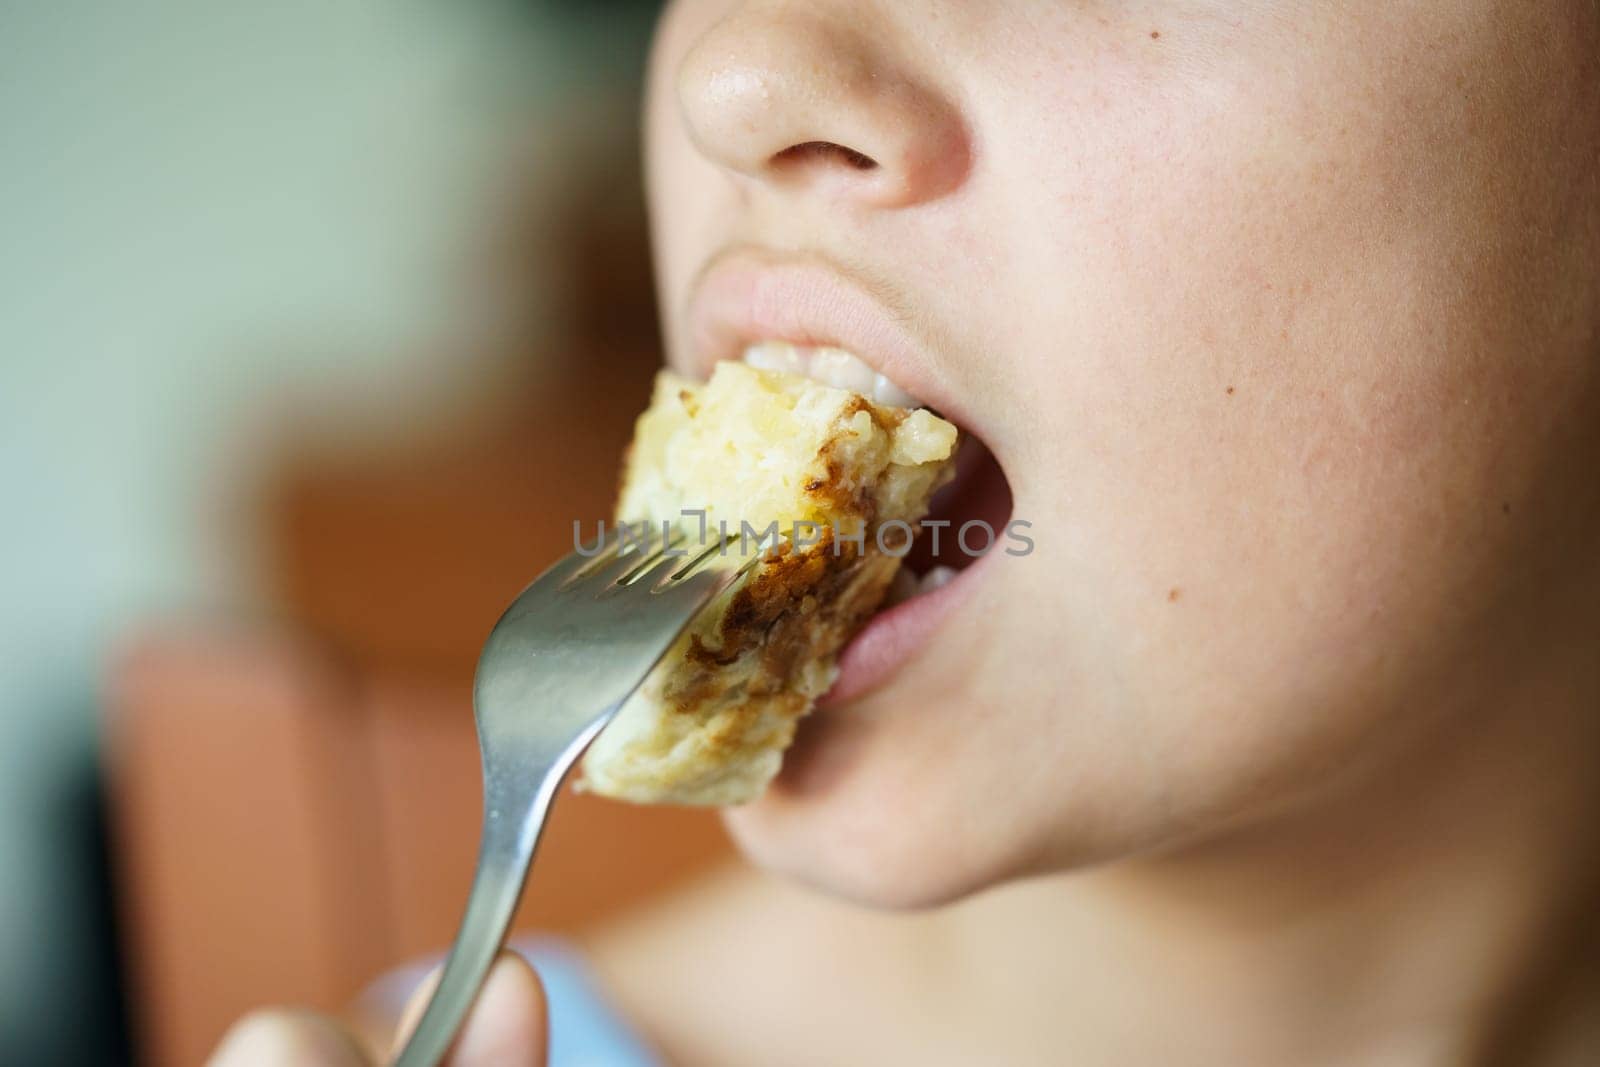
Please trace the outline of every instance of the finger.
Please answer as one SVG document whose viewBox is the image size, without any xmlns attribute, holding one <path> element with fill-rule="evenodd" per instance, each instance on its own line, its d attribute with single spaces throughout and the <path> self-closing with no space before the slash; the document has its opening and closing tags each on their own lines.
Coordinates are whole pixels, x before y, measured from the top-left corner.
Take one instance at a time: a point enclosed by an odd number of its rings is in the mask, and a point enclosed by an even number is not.
<svg viewBox="0 0 1600 1067">
<path fill-rule="evenodd" d="M 407 1006 L 434 969 L 432 963 L 413 963 L 389 971 L 367 985 L 338 1017 L 357 1037 L 373 1062 L 387 1062 L 389 1050 L 401 1025 Z"/>
<path fill-rule="evenodd" d="M 532 967 L 521 956 L 505 950 L 493 966 L 463 1028 L 444 1060 L 443 1067 L 545 1067 L 548 1031 L 546 1003 L 542 986 Z M 435 970 L 413 995 L 402 1017 L 394 1048 L 397 1053 L 419 1021 L 442 973 Z"/>
<path fill-rule="evenodd" d="M 363 1053 L 354 1039 L 334 1022 L 308 1012 L 276 1010 L 255 1012 L 231 1027 L 206 1067 L 371 1067 L 371 1062 Z"/>
</svg>

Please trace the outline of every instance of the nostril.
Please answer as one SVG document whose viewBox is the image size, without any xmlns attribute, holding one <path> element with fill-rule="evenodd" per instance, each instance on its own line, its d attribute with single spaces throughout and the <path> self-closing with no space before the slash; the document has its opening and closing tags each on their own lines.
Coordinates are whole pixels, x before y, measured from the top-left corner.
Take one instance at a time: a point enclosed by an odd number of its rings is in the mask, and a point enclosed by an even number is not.
<svg viewBox="0 0 1600 1067">
<path fill-rule="evenodd" d="M 880 165 L 869 156 L 847 146 L 825 141 L 809 141 L 790 146 L 775 155 L 772 161 L 777 164 L 801 164 L 813 162 L 839 161 L 858 171 L 871 171 Z"/>
<path fill-rule="evenodd" d="M 828 201 L 881 209 L 909 207 L 944 196 L 961 185 L 972 166 L 972 145 L 959 103 L 938 87 L 924 83 L 910 56 L 897 53 L 842 13 L 852 6 L 842 3 L 772 3 L 704 5 L 730 8 L 731 13 L 713 22 L 685 53 L 674 77 L 682 130 L 701 159 L 734 178 L 741 195 L 760 188 L 787 198 L 815 194 Z"/>
</svg>

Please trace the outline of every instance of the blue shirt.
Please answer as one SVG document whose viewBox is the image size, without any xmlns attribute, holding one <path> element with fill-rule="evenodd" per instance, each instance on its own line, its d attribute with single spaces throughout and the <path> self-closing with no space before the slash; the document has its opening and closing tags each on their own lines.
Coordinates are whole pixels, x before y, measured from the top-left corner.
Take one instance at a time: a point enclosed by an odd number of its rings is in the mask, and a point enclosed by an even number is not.
<svg viewBox="0 0 1600 1067">
<path fill-rule="evenodd" d="M 661 1061 L 649 1051 L 620 1016 L 610 1007 L 587 965 L 569 945 L 551 937 L 515 940 L 510 946 L 530 960 L 542 979 L 548 1004 L 550 1031 L 549 1067 L 661 1067 Z"/>
</svg>

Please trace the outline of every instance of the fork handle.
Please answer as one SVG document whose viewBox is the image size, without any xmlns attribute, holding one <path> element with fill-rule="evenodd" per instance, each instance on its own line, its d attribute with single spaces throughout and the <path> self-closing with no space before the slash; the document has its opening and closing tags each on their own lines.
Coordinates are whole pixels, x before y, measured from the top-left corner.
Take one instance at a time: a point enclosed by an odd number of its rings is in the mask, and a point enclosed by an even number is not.
<svg viewBox="0 0 1600 1067">
<path fill-rule="evenodd" d="M 472 1005 L 504 941 L 554 796 L 576 759 L 602 723 L 598 723 L 542 770 L 524 765 L 502 775 L 486 763 L 483 830 L 476 870 L 465 913 L 437 988 L 415 1030 L 395 1061 L 395 1067 L 433 1067 L 443 1059 Z"/>
</svg>

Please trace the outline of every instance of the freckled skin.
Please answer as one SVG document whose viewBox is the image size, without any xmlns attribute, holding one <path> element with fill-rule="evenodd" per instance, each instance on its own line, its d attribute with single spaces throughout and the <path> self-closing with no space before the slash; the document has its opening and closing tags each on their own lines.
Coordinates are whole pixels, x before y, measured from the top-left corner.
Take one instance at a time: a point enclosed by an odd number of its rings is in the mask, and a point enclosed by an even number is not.
<svg viewBox="0 0 1600 1067">
<path fill-rule="evenodd" d="M 664 18 L 653 59 L 647 129 L 650 195 L 666 336 L 674 363 L 690 366 L 682 311 L 691 279 L 709 256 L 736 242 L 818 254 L 878 282 L 934 356 L 924 371 L 998 456 L 1038 546 L 1030 556 L 997 560 L 962 611 L 888 687 L 806 725 L 795 772 L 764 800 L 731 814 L 733 832 L 756 860 L 849 895 L 884 904 L 938 903 L 1023 873 L 1066 869 L 1300 816 L 1358 777 L 1421 773 L 1438 741 L 1501 715 L 1549 715 L 1551 732 L 1569 728 L 1556 710 L 1518 705 L 1532 675 L 1574 669 L 1557 654 L 1599 639 L 1600 439 L 1600 17 L 1591 3 L 1444 1 L 1373 7 L 1305 2 L 1037 3 L 1033 0 L 790 5 L 679 0 Z M 816 153 L 778 158 L 795 144 L 834 142 L 876 164 Z"/>
</svg>

